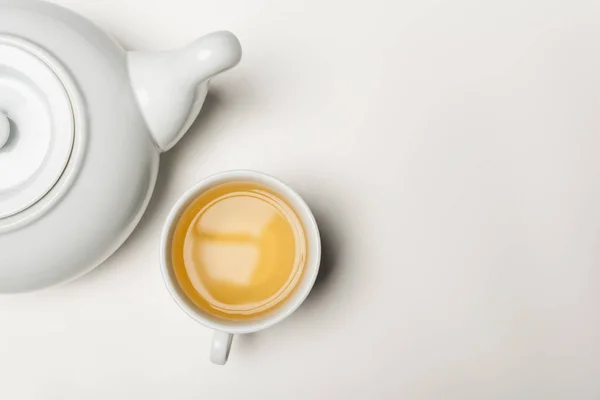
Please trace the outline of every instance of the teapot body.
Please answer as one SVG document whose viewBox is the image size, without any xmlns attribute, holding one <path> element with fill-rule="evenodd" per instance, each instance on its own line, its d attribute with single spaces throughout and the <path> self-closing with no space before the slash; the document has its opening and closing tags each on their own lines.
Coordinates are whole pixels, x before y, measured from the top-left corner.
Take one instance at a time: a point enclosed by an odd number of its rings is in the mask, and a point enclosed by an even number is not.
<svg viewBox="0 0 600 400">
<path fill-rule="evenodd" d="M 148 203 L 158 172 L 159 150 L 153 141 L 135 98 L 128 75 L 127 54 L 115 41 L 92 23 L 74 13 L 52 4 L 26 0 L 0 0 L 0 37 L 27 43 L 46 52 L 61 66 L 60 70 L 68 77 L 68 91 L 73 105 L 74 127 L 73 149 L 64 171 L 56 183 L 43 198 L 22 212 L 0 219 L 0 293 L 29 291 L 50 286 L 72 279 L 89 271 L 113 253 L 126 239 L 135 227 Z"/>
</svg>

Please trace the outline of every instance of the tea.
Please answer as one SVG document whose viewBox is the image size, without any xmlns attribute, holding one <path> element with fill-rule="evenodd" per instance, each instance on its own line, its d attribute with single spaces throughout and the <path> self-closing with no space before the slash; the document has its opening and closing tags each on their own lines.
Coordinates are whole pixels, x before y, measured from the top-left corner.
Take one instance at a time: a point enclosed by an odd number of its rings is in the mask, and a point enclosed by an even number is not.
<svg viewBox="0 0 600 400">
<path fill-rule="evenodd" d="M 194 304 L 209 314 L 226 320 L 245 320 L 258 317 L 274 309 L 289 297 L 302 277 L 308 251 L 304 229 L 300 220 L 293 209 L 278 195 L 270 189 L 251 182 L 232 182 L 219 185 L 207 190 L 194 199 L 184 211 L 176 224 L 171 245 L 171 260 L 176 279 L 181 289 Z"/>
</svg>

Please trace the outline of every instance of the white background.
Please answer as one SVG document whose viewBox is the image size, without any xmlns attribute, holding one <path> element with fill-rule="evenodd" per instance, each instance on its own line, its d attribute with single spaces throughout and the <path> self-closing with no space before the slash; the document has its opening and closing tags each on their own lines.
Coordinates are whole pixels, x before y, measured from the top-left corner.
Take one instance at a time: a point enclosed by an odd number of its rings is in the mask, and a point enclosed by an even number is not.
<svg viewBox="0 0 600 400">
<path fill-rule="evenodd" d="M 599 1 L 368 0 L 58 0 L 113 33 L 127 48 L 166 49 L 181 46 L 202 33 L 226 28 L 238 34 L 246 53 L 240 66 L 215 80 L 204 111 L 187 136 L 163 158 L 156 194 L 140 226 L 121 250 L 94 272 L 70 284 L 33 294 L 0 297 L 0 398 L 5 399 L 548 399 L 600 399 L 600 66 L 600 5 Z M 231 168 L 253 168 L 276 175 L 294 186 L 313 206 L 324 235 L 323 275 L 308 302 L 286 322 L 264 332 L 235 339 L 229 365 L 221 368 L 208 362 L 210 332 L 181 313 L 163 287 L 158 265 L 159 231 L 170 207 L 185 190 L 206 175 Z"/>
</svg>

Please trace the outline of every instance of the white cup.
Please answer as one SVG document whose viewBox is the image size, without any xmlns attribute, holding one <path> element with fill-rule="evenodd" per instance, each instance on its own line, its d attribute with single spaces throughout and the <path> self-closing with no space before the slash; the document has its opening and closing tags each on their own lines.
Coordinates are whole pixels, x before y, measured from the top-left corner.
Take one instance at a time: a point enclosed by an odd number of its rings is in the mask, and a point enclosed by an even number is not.
<svg viewBox="0 0 600 400">
<path fill-rule="evenodd" d="M 177 201 L 168 216 L 162 233 L 160 253 L 162 275 L 170 294 L 179 306 L 191 317 L 205 326 L 214 330 L 210 359 L 213 363 L 222 365 L 227 362 L 234 334 L 244 334 L 256 332 L 267 328 L 281 321 L 293 313 L 303 302 L 309 294 L 318 275 L 321 253 L 321 245 L 319 231 L 314 217 L 310 209 L 298 193 L 281 181 L 268 175 L 256 171 L 240 170 L 224 172 L 208 177 L 191 188 Z M 251 320 L 237 321 L 225 320 L 214 316 L 197 307 L 185 294 L 180 288 L 171 265 L 171 245 L 174 228 L 181 215 L 186 208 L 195 198 L 208 189 L 220 184 L 235 181 L 253 182 L 271 189 L 289 204 L 295 211 L 304 227 L 307 243 L 308 255 L 302 277 L 296 288 L 291 295 L 284 303 L 267 314 Z"/>
</svg>

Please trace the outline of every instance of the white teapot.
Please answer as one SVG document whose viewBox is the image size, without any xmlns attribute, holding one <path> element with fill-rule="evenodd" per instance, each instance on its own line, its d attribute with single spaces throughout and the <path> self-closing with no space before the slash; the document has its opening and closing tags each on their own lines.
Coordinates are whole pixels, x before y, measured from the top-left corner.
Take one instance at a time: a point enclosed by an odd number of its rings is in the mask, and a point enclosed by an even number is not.
<svg viewBox="0 0 600 400">
<path fill-rule="evenodd" d="M 33 0 L 0 0 L 0 293 L 29 291 L 46 287 L 72 279 L 89 271 L 111 255 L 133 231 L 148 203 L 156 180 L 160 153 L 171 148 L 186 131 L 197 116 L 205 98 L 209 79 L 215 75 L 235 66 L 241 59 L 241 47 L 235 36 L 227 31 L 208 34 L 179 51 L 164 53 L 126 51 L 92 23 L 72 12 L 52 4 Z"/>
</svg>

